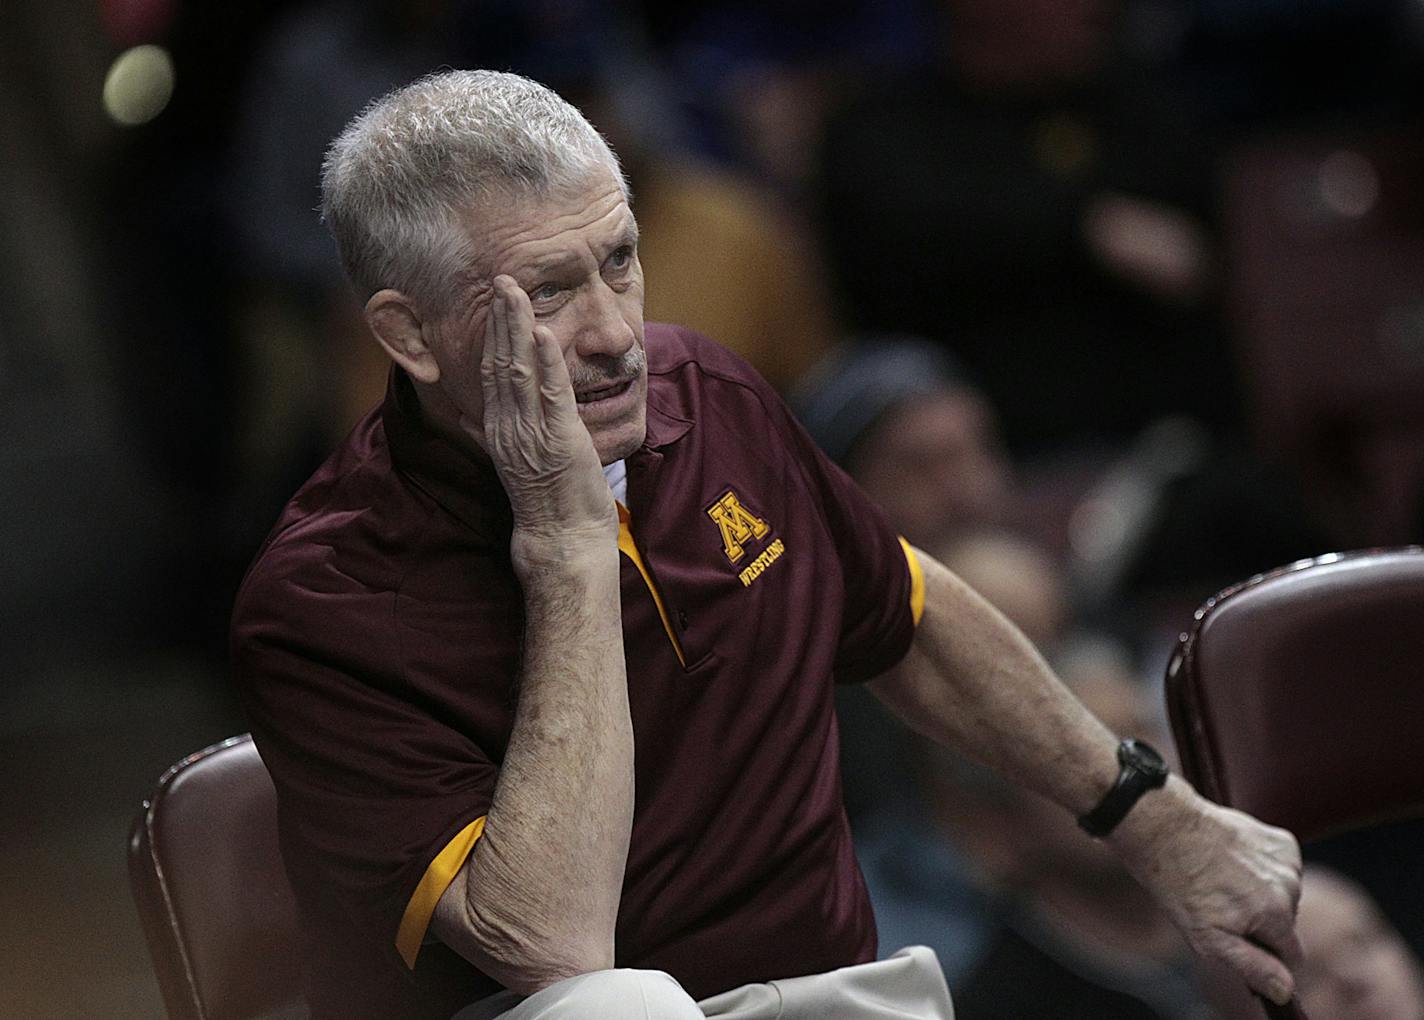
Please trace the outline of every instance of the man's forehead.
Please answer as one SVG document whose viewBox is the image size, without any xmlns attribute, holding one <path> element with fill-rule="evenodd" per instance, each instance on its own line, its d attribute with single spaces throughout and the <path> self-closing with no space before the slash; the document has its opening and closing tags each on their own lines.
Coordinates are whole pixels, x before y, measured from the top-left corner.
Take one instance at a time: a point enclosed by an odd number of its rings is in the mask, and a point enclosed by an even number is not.
<svg viewBox="0 0 1424 1020">
<path fill-rule="evenodd" d="M 595 232 L 621 232 L 625 223 L 634 220 L 621 180 L 611 172 L 590 178 L 586 184 L 573 188 L 499 191 L 473 204 L 465 218 L 476 241 L 498 246 L 552 239 L 566 233 L 588 230 Z"/>
<path fill-rule="evenodd" d="M 578 207 L 566 201 L 547 201 L 534 197 L 486 211 L 486 215 L 473 214 L 469 225 L 473 257 L 470 275 L 476 279 L 488 279 L 499 273 L 535 272 L 557 264 L 588 258 L 591 250 L 611 249 L 627 240 L 636 242 L 638 226 L 620 190 L 615 197 Z"/>
<path fill-rule="evenodd" d="M 637 240 L 637 225 L 629 209 L 624 205 L 593 221 L 550 233 L 537 235 L 511 244 L 508 252 L 523 264 L 533 267 L 563 262 L 585 255 L 588 249 L 598 250 Z"/>
</svg>

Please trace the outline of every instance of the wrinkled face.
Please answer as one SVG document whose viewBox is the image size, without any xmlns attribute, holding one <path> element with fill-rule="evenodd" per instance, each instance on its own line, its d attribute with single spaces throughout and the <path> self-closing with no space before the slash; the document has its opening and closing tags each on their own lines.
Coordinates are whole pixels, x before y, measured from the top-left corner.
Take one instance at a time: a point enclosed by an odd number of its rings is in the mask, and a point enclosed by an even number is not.
<svg viewBox="0 0 1424 1020">
<path fill-rule="evenodd" d="M 441 368 L 440 386 L 472 423 L 482 422 L 483 400 L 479 371 L 495 275 L 511 275 L 529 297 L 536 324 L 550 330 L 563 350 L 582 420 L 604 465 L 634 452 L 644 439 L 647 383 L 643 325 L 643 277 L 637 254 L 637 226 L 616 175 L 609 168 L 575 191 L 485 203 L 470 216 L 481 256 L 481 275 L 454 309 L 434 325 L 431 347 Z"/>
<path fill-rule="evenodd" d="M 1311 1017 L 1328 1017 L 1334 1020 L 1421 1020 L 1424 1016 L 1424 981 L 1419 964 L 1403 941 L 1361 890 L 1327 873 L 1308 868 L 1302 887 L 1298 927 L 1306 953 L 1304 965 L 1298 969 L 1301 1004 Z"/>
</svg>

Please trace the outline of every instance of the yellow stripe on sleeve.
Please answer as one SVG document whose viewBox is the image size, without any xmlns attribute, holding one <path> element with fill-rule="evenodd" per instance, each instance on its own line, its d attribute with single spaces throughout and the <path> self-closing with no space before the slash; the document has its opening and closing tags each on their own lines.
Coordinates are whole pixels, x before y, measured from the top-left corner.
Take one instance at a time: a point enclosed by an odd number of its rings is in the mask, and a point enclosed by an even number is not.
<svg viewBox="0 0 1424 1020">
<path fill-rule="evenodd" d="M 397 950 L 409 969 L 413 969 L 436 905 L 469 855 L 483 831 L 487 816 L 481 816 L 470 823 L 450 840 L 430 864 L 411 897 L 400 922 L 395 942 Z"/>
<path fill-rule="evenodd" d="M 686 660 L 679 640 L 675 632 L 661 596 L 636 546 L 631 529 L 631 514 L 622 503 L 618 501 L 617 508 L 619 522 L 618 549 L 631 560 L 639 571 L 650 593 L 677 658 L 682 666 L 686 668 Z"/>
<path fill-rule="evenodd" d="M 910 605 L 914 624 L 918 626 L 923 615 L 925 603 L 925 585 L 922 567 L 912 547 L 902 536 L 900 540 L 907 562 L 911 580 Z"/>
</svg>

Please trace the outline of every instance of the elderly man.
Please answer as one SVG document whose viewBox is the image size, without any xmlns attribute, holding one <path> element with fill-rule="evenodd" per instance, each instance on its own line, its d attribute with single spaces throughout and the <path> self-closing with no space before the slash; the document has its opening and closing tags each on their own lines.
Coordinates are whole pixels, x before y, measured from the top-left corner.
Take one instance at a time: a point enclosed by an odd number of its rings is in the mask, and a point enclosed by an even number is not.
<svg viewBox="0 0 1424 1020">
<path fill-rule="evenodd" d="M 1232 961 L 1255 987 L 1279 1000 L 1290 994 L 1299 857 L 1290 835 L 1210 804 L 1102 726 L 1058 683 L 1023 636 L 945 569 L 897 539 L 878 510 L 817 451 L 771 390 L 737 359 L 685 329 L 644 325 L 636 224 L 615 156 L 579 113 L 545 88 L 511 74 L 453 71 L 424 79 L 371 105 L 332 146 L 324 171 L 324 210 L 375 337 L 394 362 L 388 397 L 290 502 L 240 590 L 232 628 L 235 669 L 258 745 L 278 787 L 283 848 L 312 950 L 310 1001 L 320 1017 L 851 1017 L 952 1015 L 941 976 L 924 951 L 877 962 L 874 924 L 840 803 L 833 683 L 865 682 L 910 723 L 1056 800 L 1114 847 L 1202 951 Z"/>
</svg>

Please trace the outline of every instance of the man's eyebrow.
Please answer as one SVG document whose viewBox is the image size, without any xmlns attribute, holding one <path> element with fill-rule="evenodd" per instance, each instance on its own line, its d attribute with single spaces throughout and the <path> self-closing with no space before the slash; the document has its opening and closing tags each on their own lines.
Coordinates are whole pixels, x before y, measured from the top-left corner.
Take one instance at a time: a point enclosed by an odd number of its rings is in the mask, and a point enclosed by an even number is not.
<svg viewBox="0 0 1424 1020">
<path fill-rule="evenodd" d="M 536 257 L 520 267 L 520 272 L 541 273 L 580 263 L 580 256 L 574 252 L 558 252 Z M 635 220 L 631 220 L 607 247 L 608 253 L 626 245 L 636 248 L 640 235 L 638 226 Z"/>
<path fill-rule="evenodd" d="M 631 219 L 605 244 L 600 247 L 605 255 L 625 246 L 630 246 L 636 248 L 639 238 L 639 231 L 636 221 Z"/>
<path fill-rule="evenodd" d="M 630 220 L 611 241 L 602 248 L 603 253 L 600 258 L 606 258 L 614 252 L 623 247 L 628 247 L 636 250 L 639 239 L 639 231 L 635 221 Z"/>
</svg>

